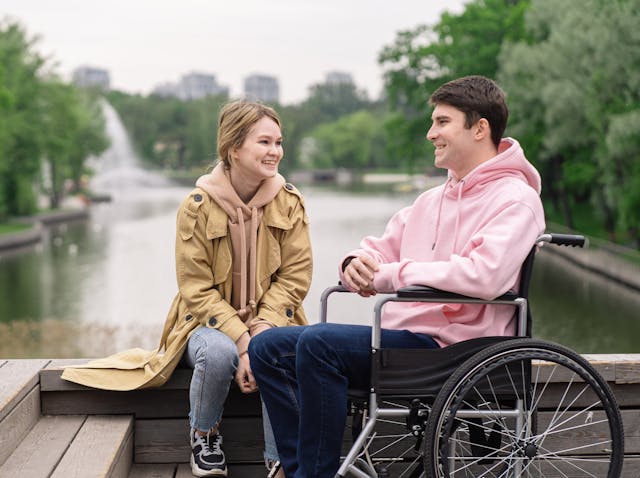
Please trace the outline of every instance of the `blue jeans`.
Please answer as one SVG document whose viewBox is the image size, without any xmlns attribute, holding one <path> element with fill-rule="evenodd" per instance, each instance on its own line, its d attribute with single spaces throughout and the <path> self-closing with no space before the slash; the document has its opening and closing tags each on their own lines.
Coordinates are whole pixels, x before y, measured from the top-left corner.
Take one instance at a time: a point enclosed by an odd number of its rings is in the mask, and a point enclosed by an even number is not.
<svg viewBox="0 0 640 478">
<path fill-rule="evenodd" d="M 218 424 L 221 420 L 225 401 L 227 397 L 230 385 L 234 378 L 239 359 L 235 343 L 225 334 L 217 330 L 204 327 L 200 327 L 190 337 L 184 357 L 185 361 L 193 370 L 189 393 L 190 407 L 189 418 L 191 428 L 203 431 L 209 430 Z M 263 425 L 265 445 L 265 459 L 274 461 L 279 459 L 270 422 L 263 403 Z"/>
<path fill-rule="evenodd" d="M 269 414 L 273 422 L 273 428 L 280 457 L 287 478 L 333 477 L 338 470 L 343 433 L 346 421 L 348 388 L 369 388 L 370 371 L 371 327 L 339 324 L 318 324 L 310 326 L 283 327 L 270 329 L 250 340 L 249 351 L 252 369 Z M 381 339 L 383 347 L 406 348 L 437 348 L 438 344 L 429 335 L 417 334 L 404 330 L 383 330 Z"/>
</svg>

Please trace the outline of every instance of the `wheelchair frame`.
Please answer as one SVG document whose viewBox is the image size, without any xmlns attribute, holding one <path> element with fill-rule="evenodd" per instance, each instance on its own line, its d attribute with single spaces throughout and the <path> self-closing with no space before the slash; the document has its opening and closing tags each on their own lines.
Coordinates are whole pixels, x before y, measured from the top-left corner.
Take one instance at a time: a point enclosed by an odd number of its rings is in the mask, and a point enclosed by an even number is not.
<svg viewBox="0 0 640 478">
<path fill-rule="evenodd" d="M 389 475 L 374 468 L 373 463 L 360 457 L 369 445 L 370 438 L 379 419 L 390 418 L 408 419 L 410 414 L 417 413 L 426 425 L 414 432 L 424 434 L 421 458 L 423 462 L 422 475 L 436 478 L 449 477 L 456 469 L 455 440 L 449 436 L 458 426 L 472 428 L 474 420 L 488 419 L 496 423 L 509 419 L 516 421 L 514 436 L 518 437 L 518 450 L 510 455 L 508 467 L 504 473 L 495 476 L 492 471 L 479 476 L 523 477 L 530 476 L 528 467 L 542 446 L 528 437 L 535 435 L 532 429 L 537 427 L 536 410 L 527 415 L 528 392 L 517 395 L 512 408 L 503 410 L 466 408 L 453 403 L 453 398 L 442 394 L 456 393 L 458 402 L 466 404 L 463 387 L 451 379 L 482 380 L 492 379 L 482 368 L 488 364 L 495 369 L 517 365 L 528 369 L 525 374 L 531 374 L 531 360 L 550 360 L 582 377 L 604 405 L 611 436 L 611 456 L 608 474 L 596 476 L 618 477 L 621 471 L 623 448 L 622 425 L 620 415 L 614 398 L 606 383 L 590 364 L 573 351 L 549 342 L 531 339 L 531 320 L 528 299 L 528 290 L 537 244 L 542 243 L 583 247 L 586 241 L 583 236 L 560 234 L 543 234 L 538 239 L 522 266 L 519 292 L 510 291 L 494 300 L 485 300 L 422 286 L 405 287 L 392 295 L 383 295 L 375 304 L 371 343 L 372 363 L 370 388 L 368 392 L 367 419 L 337 472 L 336 478 L 351 474 L 359 478 L 381 478 Z M 516 307 L 517 327 L 516 336 L 495 338 L 495 342 L 477 339 L 461 342 L 461 347 L 469 347 L 464 360 L 441 388 L 442 392 L 432 391 L 422 393 L 433 399 L 432 406 L 417 410 L 379 406 L 383 396 L 395 395 L 380 385 L 381 321 L 383 308 L 389 302 L 459 303 L 464 304 L 507 305 Z M 350 292 L 339 285 L 325 289 L 321 297 L 320 322 L 327 322 L 328 297 L 335 292 Z M 495 462 L 502 451 L 487 453 Z M 495 364 L 494 356 L 503 358 L 504 364 Z M 531 358 L 518 358 L 525 349 Z M 459 344 L 436 350 L 442 351 Z M 411 477 L 418 476 L 415 470 Z M 452 451 L 445 450 L 448 445 Z"/>
</svg>

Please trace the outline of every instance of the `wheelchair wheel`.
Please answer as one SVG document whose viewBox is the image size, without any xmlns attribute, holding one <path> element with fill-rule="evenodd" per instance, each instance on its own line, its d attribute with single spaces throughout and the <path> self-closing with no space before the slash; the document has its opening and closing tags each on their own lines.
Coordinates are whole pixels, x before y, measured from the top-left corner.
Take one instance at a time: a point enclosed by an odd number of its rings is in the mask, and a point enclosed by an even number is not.
<svg viewBox="0 0 640 478">
<path fill-rule="evenodd" d="M 607 384 L 590 364 L 575 352 L 554 343 L 529 339 L 518 339 L 486 348 L 466 361 L 447 381 L 436 398 L 427 423 L 424 446 L 425 470 L 430 478 L 456 477 L 597 477 L 618 478 L 621 472 L 624 450 L 622 420 L 615 400 Z"/>
</svg>

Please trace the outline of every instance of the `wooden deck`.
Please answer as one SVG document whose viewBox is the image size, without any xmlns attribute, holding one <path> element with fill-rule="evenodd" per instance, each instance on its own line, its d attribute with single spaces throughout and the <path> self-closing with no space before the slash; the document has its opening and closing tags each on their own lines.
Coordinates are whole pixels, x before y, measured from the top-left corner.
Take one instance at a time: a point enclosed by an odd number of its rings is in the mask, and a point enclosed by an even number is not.
<svg viewBox="0 0 640 478">
<path fill-rule="evenodd" d="M 0 477 L 61 478 L 83 477 L 144 478 L 175 478 L 190 477 L 188 435 L 188 389 L 190 370 L 178 370 L 167 384 L 160 388 L 126 392 L 112 392 L 96 390 L 60 380 L 61 367 L 79 360 L 0 360 Z M 233 478 L 263 477 L 261 409 L 257 394 L 244 395 L 232 387 L 221 426 L 229 468 L 229 476 Z M 613 389 L 622 411 L 626 444 L 623 477 L 640 478 L 640 354 L 634 355 L 588 355 L 588 359 L 596 365 Z"/>
</svg>

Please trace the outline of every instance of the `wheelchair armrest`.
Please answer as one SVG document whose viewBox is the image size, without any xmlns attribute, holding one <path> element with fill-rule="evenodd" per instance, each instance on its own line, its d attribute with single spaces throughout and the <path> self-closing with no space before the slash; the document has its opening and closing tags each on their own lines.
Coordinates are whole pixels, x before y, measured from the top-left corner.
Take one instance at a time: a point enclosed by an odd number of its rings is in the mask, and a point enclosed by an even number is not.
<svg viewBox="0 0 640 478">
<path fill-rule="evenodd" d="M 426 286 L 418 285 L 414 285 L 401 288 L 397 291 L 397 297 L 402 298 L 429 299 L 456 300 L 466 300 L 470 299 L 475 300 L 483 300 L 476 298 L 467 296 Z M 509 291 L 493 300 L 514 300 L 519 297 L 515 291 L 509 290 Z"/>
</svg>

